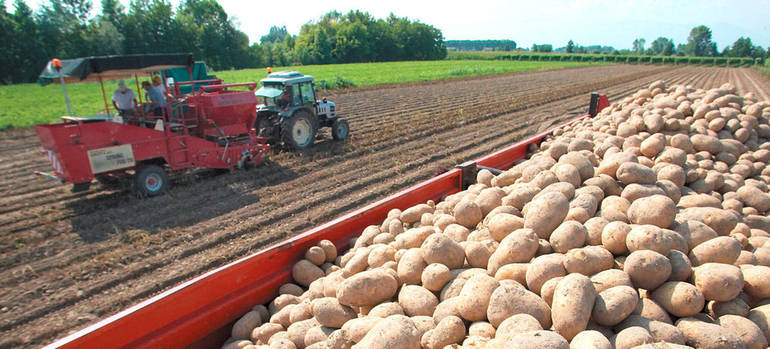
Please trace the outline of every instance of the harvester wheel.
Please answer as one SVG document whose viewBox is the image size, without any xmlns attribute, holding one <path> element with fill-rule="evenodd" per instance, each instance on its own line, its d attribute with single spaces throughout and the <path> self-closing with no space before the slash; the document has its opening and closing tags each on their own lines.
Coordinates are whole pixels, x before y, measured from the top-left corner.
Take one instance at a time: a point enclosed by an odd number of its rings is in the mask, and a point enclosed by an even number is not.
<svg viewBox="0 0 770 349">
<path fill-rule="evenodd" d="M 167 173 L 159 166 L 155 165 L 146 165 L 137 170 L 135 177 L 136 185 L 137 190 L 144 195 L 151 197 L 159 195 L 166 191 L 169 185 L 169 181 Z"/>
<path fill-rule="evenodd" d="M 306 111 L 301 110 L 296 112 L 293 116 L 284 120 L 281 126 L 281 138 L 284 143 L 290 147 L 296 149 L 301 149 L 306 148 L 312 145 L 315 138 L 318 126 L 315 119 Z"/>
<path fill-rule="evenodd" d="M 338 140 L 342 140 L 347 138 L 349 134 L 349 126 L 347 120 L 343 118 L 337 118 L 333 123 L 331 128 L 333 139 Z"/>
</svg>

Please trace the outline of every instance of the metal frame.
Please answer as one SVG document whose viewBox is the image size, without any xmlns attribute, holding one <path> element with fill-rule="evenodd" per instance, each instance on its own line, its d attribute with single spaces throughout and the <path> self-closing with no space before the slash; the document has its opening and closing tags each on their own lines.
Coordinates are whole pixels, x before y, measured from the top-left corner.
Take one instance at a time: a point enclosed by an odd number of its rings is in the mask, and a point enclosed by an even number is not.
<svg viewBox="0 0 770 349">
<path fill-rule="evenodd" d="M 118 347 L 143 348 L 204 348 L 219 347 L 228 338 L 233 322 L 257 304 L 265 304 L 275 296 L 280 285 L 291 280 L 291 266 L 302 257 L 307 249 L 323 239 L 331 240 L 339 250 L 344 250 L 349 246 L 351 239 L 369 225 L 378 224 L 386 217 L 389 210 L 395 208 L 403 209 L 428 200 L 437 201 L 448 195 L 459 191 L 469 182 L 467 176 L 469 170 L 454 168 L 447 172 L 401 191 L 336 219 L 197 277 L 57 341 L 45 348 Z M 528 145 L 538 143 L 555 129 L 560 128 L 590 117 L 586 114 L 466 164 L 465 168 L 474 168 L 474 164 L 502 170 L 509 168 L 516 162 L 525 158 Z"/>
</svg>

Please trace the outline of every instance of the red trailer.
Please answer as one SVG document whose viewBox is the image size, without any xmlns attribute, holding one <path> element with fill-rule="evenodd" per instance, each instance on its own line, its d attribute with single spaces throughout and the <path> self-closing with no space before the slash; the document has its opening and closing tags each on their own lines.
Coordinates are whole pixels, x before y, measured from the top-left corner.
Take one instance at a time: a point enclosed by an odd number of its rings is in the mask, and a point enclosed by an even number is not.
<svg viewBox="0 0 770 349">
<path fill-rule="evenodd" d="M 472 161 L 348 214 L 195 278 L 55 342 L 46 348 L 98 348 L 117 347 L 140 348 L 219 348 L 229 336 L 234 321 L 247 312 L 256 304 L 265 304 L 275 297 L 279 286 L 291 281 L 291 267 L 303 257 L 306 250 L 324 239 L 331 240 L 340 251 L 347 248 L 352 238 L 359 234 L 367 225 L 380 224 L 392 208 L 404 209 L 429 200 L 439 201 L 444 197 L 466 188 L 476 177 L 476 168 L 507 169 L 526 157 L 529 144 L 540 144 L 553 128 L 476 160 Z M 560 128 L 593 116 L 609 105 L 607 97 L 593 94 L 589 113 L 554 128 Z"/>
<path fill-rule="evenodd" d="M 51 61 L 41 75 L 41 82 L 60 80 L 66 96 L 65 82 L 100 81 L 106 109 L 95 116 L 62 116 L 62 122 L 37 125 L 35 129 L 53 168 L 53 173 L 36 172 L 42 176 L 62 182 L 74 183 L 73 191 L 87 189 L 93 179 L 102 180 L 133 175 L 136 190 L 149 197 L 163 193 L 169 186 L 167 172 L 195 167 L 231 169 L 259 163 L 263 154 L 269 149 L 265 139 L 257 136 L 253 126 L 256 119 L 257 100 L 254 91 L 259 83 L 237 84 L 222 84 L 222 80 L 190 81 L 168 85 L 169 94 L 165 97 L 166 105 L 157 116 L 140 108 L 134 117 L 123 118 L 111 112 L 103 84 L 103 80 L 135 77 L 140 100 L 139 77 L 172 68 L 185 68 L 192 73 L 193 63 L 192 56 L 188 54 L 93 57 Z M 181 94 L 178 87 L 182 84 L 205 85 L 188 94 Z M 234 90 L 240 87 L 248 90 Z"/>
</svg>

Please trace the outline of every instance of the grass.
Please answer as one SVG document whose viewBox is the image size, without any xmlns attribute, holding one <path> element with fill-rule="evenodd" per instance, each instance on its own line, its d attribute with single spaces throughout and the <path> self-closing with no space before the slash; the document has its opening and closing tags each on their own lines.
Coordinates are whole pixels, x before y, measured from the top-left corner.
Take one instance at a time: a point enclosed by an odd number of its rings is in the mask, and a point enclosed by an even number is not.
<svg viewBox="0 0 770 349">
<path fill-rule="evenodd" d="M 369 63 L 297 66 L 289 67 L 274 67 L 272 71 L 289 70 L 297 70 L 315 77 L 319 88 L 325 83 L 327 87 L 333 87 L 337 84 L 348 84 L 354 86 L 363 86 L 435 80 L 517 72 L 561 69 L 603 63 L 576 62 L 506 61 L 502 60 L 444 60 L 432 61 Z M 0 87 L 0 130 L 12 127 L 28 127 L 37 124 L 57 121 L 61 115 L 66 115 L 66 107 L 60 85 L 54 84 L 43 87 L 36 84 L 18 84 Z M 99 83 L 67 84 L 67 89 L 72 105 L 73 115 L 94 115 L 105 108 Z M 266 70 L 262 68 L 214 72 L 214 74 L 230 83 L 257 81 L 266 76 Z M 116 87 L 115 82 L 104 82 L 108 100 Z M 132 80 L 129 85 L 136 93 L 137 88 Z"/>
</svg>

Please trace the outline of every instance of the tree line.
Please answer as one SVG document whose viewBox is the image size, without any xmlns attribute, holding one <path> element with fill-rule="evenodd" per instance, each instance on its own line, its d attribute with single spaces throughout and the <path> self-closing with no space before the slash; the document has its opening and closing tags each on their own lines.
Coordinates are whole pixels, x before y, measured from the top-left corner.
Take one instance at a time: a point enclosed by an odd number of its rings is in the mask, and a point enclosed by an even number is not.
<svg viewBox="0 0 770 349">
<path fill-rule="evenodd" d="M 289 34 L 285 27 L 274 27 L 257 42 L 250 44 L 248 36 L 240 30 L 216 0 L 183 0 L 176 8 L 167 0 L 132 0 L 124 7 L 119 0 L 101 0 L 102 11 L 95 15 L 91 0 L 50 0 L 35 12 L 22 0 L 16 0 L 10 9 L 4 0 L 0 0 L 0 43 L 5 50 L 0 51 L 0 83 L 4 84 L 34 81 L 48 60 L 55 57 L 62 59 L 89 56 L 128 54 L 189 52 L 198 60 L 202 60 L 215 70 L 250 68 L 299 64 L 313 64 L 442 59 L 447 55 L 442 32 L 430 25 L 392 15 L 384 19 L 376 19 L 366 12 L 352 11 L 344 15 L 338 12 L 329 12 L 317 20 L 303 25 L 298 36 Z"/>
<path fill-rule="evenodd" d="M 673 56 L 718 57 L 746 57 L 766 59 L 770 56 L 770 47 L 766 51 L 762 46 L 754 45 L 749 37 L 740 37 L 731 45 L 726 46 L 720 53 L 717 47 L 717 43 L 712 40 L 712 31 L 708 26 L 700 25 L 691 29 L 686 43 L 675 45 L 673 39 L 659 36 L 646 47 L 646 40 L 642 38 L 634 39 L 631 50 L 602 50 L 590 49 L 574 44 L 571 39 L 564 49 L 559 49 L 555 51 L 570 53 L 607 53 L 619 55 L 627 55 L 631 54 L 661 56 Z"/>
</svg>

